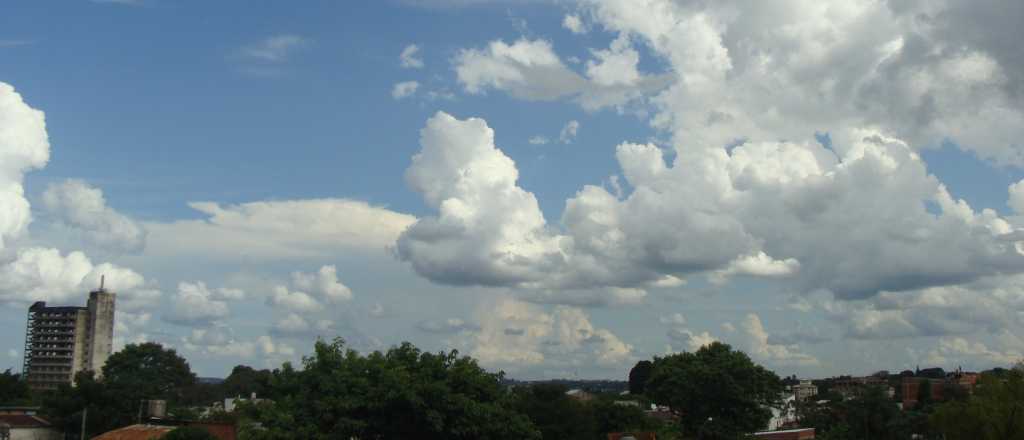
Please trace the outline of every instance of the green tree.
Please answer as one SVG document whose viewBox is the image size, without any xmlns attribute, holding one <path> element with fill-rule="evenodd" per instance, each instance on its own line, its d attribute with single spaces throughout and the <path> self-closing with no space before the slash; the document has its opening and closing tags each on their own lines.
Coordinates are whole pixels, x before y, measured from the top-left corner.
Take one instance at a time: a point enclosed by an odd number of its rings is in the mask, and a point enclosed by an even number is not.
<svg viewBox="0 0 1024 440">
<path fill-rule="evenodd" d="M 900 411 L 895 402 L 887 396 L 886 388 L 879 386 L 865 388 L 848 400 L 837 399 L 824 403 L 810 402 L 806 404 L 801 422 L 803 426 L 815 428 L 817 437 L 828 440 L 850 440 L 863 439 L 888 440 L 931 439 L 935 438 L 929 425 L 927 413 L 918 410 Z"/>
<path fill-rule="evenodd" d="M 652 375 L 646 385 L 646 394 L 656 403 L 669 406 L 680 418 L 681 429 L 684 433 L 712 438 L 733 439 L 765 427 L 771 416 L 770 407 L 776 407 L 780 404 L 781 382 L 776 374 L 754 363 L 746 354 L 718 341 L 691 353 L 681 353 L 654 359 Z"/>
<path fill-rule="evenodd" d="M 257 370 L 245 365 L 238 365 L 233 368 L 230 374 L 220 385 L 224 397 L 247 397 L 254 393 L 259 397 L 273 398 L 267 394 L 270 384 L 272 374 L 270 370 Z"/>
<path fill-rule="evenodd" d="M 83 371 L 75 375 L 75 387 L 63 383 L 56 392 L 47 394 L 43 401 L 42 410 L 56 426 L 63 426 L 66 433 L 77 436 L 81 433 L 82 417 L 86 415 L 86 438 L 129 424 L 135 420 L 131 405 L 121 399 L 104 384 L 96 380 L 92 371 Z"/>
<path fill-rule="evenodd" d="M 158 399 L 168 400 L 168 406 L 173 409 L 180 400 L 184 389 L 194 384 L 195 376 L 190 370 L 188 363 L 173 350 L 154 343 L 129 344 L 121 351 L 111 355 L 104 367 L 102 379 L 97 379 L 92 372 L 87 371 L 77 374 L 74 387 L 64 385 L 55 393 L 50 394 L 43 402 L 43 410 L 59 425 L 64 425 L 69 432 L 78 433 L 83 410 L 88 409 L 86 434 L 93 435 L 135 423 L 140 415 L 143 400 Z"/>
<path fill-rule="evenodd" d="M 130 396 L 140 399 L 164 399 L 173 401 L 181 398 L 182 389 L 196 383 L 196 377 L 186 360 L 177 354 L 175 350 L 166 348 L 156 343 L 148 342 L 140 344 L 129 344 L 122 350 L 110 356 L 103 368 L 103 381 L 111 386 L 116 387 Z"/>
<path fill-rule="evenodd" d="M 557 384 L 540 383 L 516 389 L 514 393 L 514 410 L 528 417 L 532 423 L 542 434 L 542 438 L 571 440 L 582 439 L 592 439 L 599 435 L 592 413 L 587 405 L 566 395 L 567 387 Z"/>
<path fill-rule="evenodd" d="M 653 364 L 650 360 L 641 360 L 630 370 L 628 378 L 629 390 L 631 394 L 637 395 L 644 394 L 645 386 L 651 375 Z"/>
<path fill-rule="evenodd" d="M 30 398 L 30 391 L 26 382 L 22 380 L 19 374 L 12 373 L 8 368 L 4 373 L 0 374 L 0 404 L 13 405 L 26 403 Z"/>
<path fill-rule="evenodd" d="M 893 428 L 905 424 L 900 420 L 902 415 L 897 406 L 887 395 L 885 390 L 878 386 L 867 387 L 867 388 L 848 401 L 844 402 L 845 412 L 845 421 L 855 438 L 874 439 L 886 439 L 909 438 L 901 433 L 895 432 Z"/>
<path fill-rule="evenodd" d="M 983 375 L 976 386 L 974 394 L 965 400 L 950 401 L 937 406 L 930 419 L 934 428 L 949 440 L 1024 440 L 1024 372 L 1010 370 L 1005 376 Z"/>
<path fill-rule="evenodd" d="M 917 404 L 916 408 L 927 408 L 933 403 L 932 380 L 927 379 L 918 382 Z"/>
<path fill-rule="evenodd" d="M 612 397 L 601 396 L 586 402 L 580 401 L 566 395 L 567 387 L 557 384 L 540 383 L 521 387 L 514 390 L 515 409 L 528 417 L 545 439 L 551 438 L 570 440 L 588 440 L 605 437 L 608 432 L 655 431 L 661 428 L 661 423 L 647 416 L 642 409 L 636 406 L 616 404 Z"/>
<path fill-rule="evenodd" d="M 472 358 L 458 356 L 457 352 L 424 353 L 407 342 L 384 353 L 377 351 L 364 356 L 344 346 L 344 341 L 339 339 L 331 343 L 317 341 L 313 355 L 304 359 L 302 370 L 297 370 L 288 364 L 274 374 L 270 386 L 275 399 L 273 403 L 247 406 L 250 414 L 263 428 L 246 431 L 254 439 L 326 439 L 354 437 L 364 439 L 417 438 L 436 439 L 536 439 L 540 436 L 528 419 L 512 409 L 510 395 L 501 383 L 502 374 L 486 373 Z"/>
<path fill-rule="evenodd" d="M 185 427 L 180 427 L 171 431 L 160 439 L 162 440 L 217 440 L 217 438 L 201 427 L 191 426 L 183 426 Z"/>
<path fill-rule="evenodd" d="M 656 431 L 661 429 L 662 425 L 659 421 L 647 416 L 642 409 L 636 406 L 621 405 L 609 400 L 602 399 L 591 402 L 591 412 L 597 432 L 601 438 L 608 433 L 615 432 L 650 431 Z"/>
</svg>

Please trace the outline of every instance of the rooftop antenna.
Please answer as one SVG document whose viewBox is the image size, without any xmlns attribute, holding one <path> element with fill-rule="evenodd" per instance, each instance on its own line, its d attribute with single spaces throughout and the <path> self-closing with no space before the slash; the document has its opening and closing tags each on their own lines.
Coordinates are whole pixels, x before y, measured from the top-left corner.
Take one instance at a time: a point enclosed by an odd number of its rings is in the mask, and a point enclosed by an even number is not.
<svg viewBox="0 0 1024 440">
<path fill-rule="evenodd" d="M 101 275 L 101 281 L 99 289 L 100 293 L 101 292 L 105 291 L 104 287 L 105 283 L 105 275 Z"/>
</svg>

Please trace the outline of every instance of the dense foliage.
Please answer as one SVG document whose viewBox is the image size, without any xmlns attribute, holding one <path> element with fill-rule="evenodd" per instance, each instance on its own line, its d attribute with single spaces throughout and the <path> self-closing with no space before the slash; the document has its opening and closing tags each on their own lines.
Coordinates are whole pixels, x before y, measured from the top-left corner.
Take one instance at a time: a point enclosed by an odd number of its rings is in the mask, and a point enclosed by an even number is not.
<svg viewBox="0 0 1024 440">
<path fill-rule="evenodd" d="M 183 390 L 194 384 L 195 377 L 186 361 L 173 350 L 154 343 L 129 344 L 122 350 L 110 356 L 103 369 L 102 381 L 97 379 L 93 373 L 89 371 L 78 373 L 74 387 L 63 385 L 57 392 L 47 396 L 44 401 L 44 410 L 58 426 L 63 425 L 71 432 L 79 433 L 83 411 L 87 409 L 86 434 L 96 434 L 138 422 L 144 400 L 163 399 L 172 402 L 180 401 Z"/>
<path fill-rule="evenodd" d="M 816 428 L 818 438 L 828 440 L 852 440 L 868 438 L 882 440 L 912 439 L 915 433 L 922 439 L 935 438 L 927 424 L 927 418 L 931 407 L 924 404 L 913 410 L 901 411 L 896 402 L 890 399 L 882 387 L 868 387 L 848 400 L 835 396 L 820 404 L 806 401 L 800 411 L 802 425 Z"/>
<path fill-rule="evenodd" d="M 949 440 L 1024 440 L 1024 372 L 1016 370 L 1002 375 L 987 375 L 982 378 L 976 388 L 976 392 L 965 400 L 953 401 L 939 406 L 931 418 L 933 426 Z"/>
<path fill-rule="evenodd" d="M 611 396 L 598 396 L 590 401 L 582 401 L 568 396 L 566 387 L 555 384 L 542 384 L 520 387 L 514 390 L 515 409 L 529 418 L 545 439 L 596 439 L 605 437 L 609 432 L 655 431 L 661 428 L 661 424 L 655 420 L 648 417 L 639 406 L 633 406 L 625 401 L 617 401 Z"/>
<path fill-rule="evenodd" d="M 630 393 L 636 395 L 640 395 L 644 393 L 646 384 L 650 377 L 653 367 L 653 363 L 648 360 L 641 360 L 630 370 L 628 378 L 629 390 Z"/>
<path fill-rule="evenodd" d="M 318 439 L 349 438 L 374 439 L 407 438 L 442 439 L 535 439 L 541 436 L 527 418 L 513 410 L 510 396 L 501 384 L 501 374 L 491 374 L 479 367 L 472 358 L 458 356 L 457 352 L 424 353 L 407 342 L 384 353 L 376 351 L 365 356 L 345 348 L 343 341 L 337 339 L 334 343 L 316 342 L 314 355 L 303 360 L 303 367 L 300 371 L 287 364 L 271 380 L 271 391 L 277 397 L 274 402 L 252 406 L 250 410 L 263 429 L 247 431 L 253 439 Z"/>
<path fill-rule="evenodd" d="M 8 369 L 0 375 L 0 406 L 9 405 L 18 405 L 26 403 L 31 399 L 29 389 L 26 382 L 22 380 L 19 374 L 12 373 L 10 369 Z"/>
<path fill-rule="evenodd" d="M 199 427 L 191 426 L 185 426 L 183 427 L 177 428 L 162 437 L 161 440 L 216 440 L 218 439 L 206 430 Z"/>
<path fill-rule="evenodd" d="M 454 352 L 425 353 L 406 343 L 384 352 L 358 354 L 339 340 L 329 343 L 317 341 L 313 355 L 304 359 L 299 369 L 287 363 L 277 370 L 257 370 L 240 364 L 224 381 L 197 381 L 187 362 L 173 350 L 154 344 L 130 345 L 110 358 L 100 379 L 91 372 L 79 373 L 74 387 L 65 386 L 54 393 L 31 394 L 22 378 L 8 371 L 0 374 L 0 404 L 43 402 L 45 413 L 70 436 L 77 438 L 85 409 L 87 437 L 138 422 L 144 399 L 166 399 L 170 416 L 182 420 L 211 420 L 237 422 L 242 440 L 355 438 L 556 439 L 604 439 L 609 432 L 656 431 L 659 439 L 737 439 L 765 427 L 772 407 L 779 405 L 783 383 L 799 383 L 795 376 L 783 380 L 727 345 L 716 342 L 692 353 L 675 354 L 637 363 L 629 375 L 630 395 L 619 395 L 626 383 L 608 385 L 583 381 L 515 382 L 481 369 L 474 360 Z M 939 369 L 873 374 L 879 386 L 862 387 L 853 393 L 841 386 L 849 377 L 818 380 L 819 394 L 812 399 L 793 403 L 800 426 L 813 427 L 821 440 L 1024 440 L 1024 365 L 1010 369 L 998 368 L 985 372 L 972 393 L 948 381 L 942 388 L 920 387 L 914 408 L 900 408 L 899 386 L 904 379 L 937 376 Z M 227 397 L 249 397 L 254 393 L 265 400 L 240 404 L 241 411 L 229 413 L 208 408 Z M 643 410 L 652 402 L 670 407 L 674 416 L 669 423 L 653 418 Z M 172 432 L 167 439 L 209 439 L 204 429 L 185 427 Z M 590 393 L 569 396 L 566 384 L 595 386 Z M 894 397 L 885 391 L 890 387 L 898 391 Z"/>
<path fill-rule="evenodd" d="M 272 374 L 270 370 L 257 370 L 245 365 L 239 365 L 234 367 L 229 376 L 222 382 L 215 387 L 223 396 L 248 397 L 254 394 L 260 397 L 273 398 L 270 394 L 270 385 Z"/>
<path fill-rule="evenodd" d="M 110 356 L 103 368 L 103 380 L 107 385 L 119 387 L 125 396 L 137 397 L 136 400 L 151 399 L 181 400 L 181 390 L 195 383 L 196 377 L 186 360 L 180 356 L 172 349 L 168 349 L 159 344 L 151 343 L 131 344 L 120 351 Z"/>
<path fill-rule="evenodd" d="M 764 428 L 771 417 L 770 407 L 779 406 L 780 395 L 783 390 L 779 377 L 774 373 L 755 363 L 744 353 L 733 349 L 727 344 L 716 342 L 701 348 L 694 353 L 681 353 L 655 359 L 650 379 L 646 383 L 646 394 L 656 403 L 669 406 L 679 417 L 682 431 L 687 434 L 707 438 L 732 439 Z"/>
</svg>

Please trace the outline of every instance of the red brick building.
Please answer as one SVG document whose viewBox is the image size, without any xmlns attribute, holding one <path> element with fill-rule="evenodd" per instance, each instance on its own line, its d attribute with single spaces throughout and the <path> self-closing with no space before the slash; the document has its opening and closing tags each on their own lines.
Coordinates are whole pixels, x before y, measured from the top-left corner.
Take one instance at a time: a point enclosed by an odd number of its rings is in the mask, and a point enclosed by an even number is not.
<svg viewBox="0 0 1024 440">
<path fill-rule="evenodd" d="M 908 409 L 914 408 L 917 404 L 920 396 L 921 390 L 925 385 L 930 386 L 931 398 L 934 401 L 942 401 L 946 398 L 945 393 L 948 387 L 957 387 L 968 393 L 972 393 L 980 375 L 976 373 L 969 373 L 957 372 L 949 375 L 944 379 L 940 379 L 916 377 L 907 377 L 903 378 L 901 385 L 903 408 Z"/>
</svg>

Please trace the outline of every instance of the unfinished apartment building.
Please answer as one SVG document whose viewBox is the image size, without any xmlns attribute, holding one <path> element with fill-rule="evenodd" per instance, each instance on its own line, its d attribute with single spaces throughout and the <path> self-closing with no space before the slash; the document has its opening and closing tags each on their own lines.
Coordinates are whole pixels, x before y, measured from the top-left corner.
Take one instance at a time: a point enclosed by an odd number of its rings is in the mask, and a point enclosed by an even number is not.
<svg viewBox="0 0 1024 440">
<path fill-rule="evenodd" d="M 29 308 L 25 341 L 23 372 L 30 388 L 34 390 L 55 390 L 62 384 L 72 384 L 76 373 L 90 369 L 100 375 L 103 366 L 111 353 L 114 323 L 115 293 L 105 290 L 102 281 L 99 290 L 90 292 L 86 307 L 70 306 L 48 307 L 45 302 L 36 302 Z"/>
</svg>

